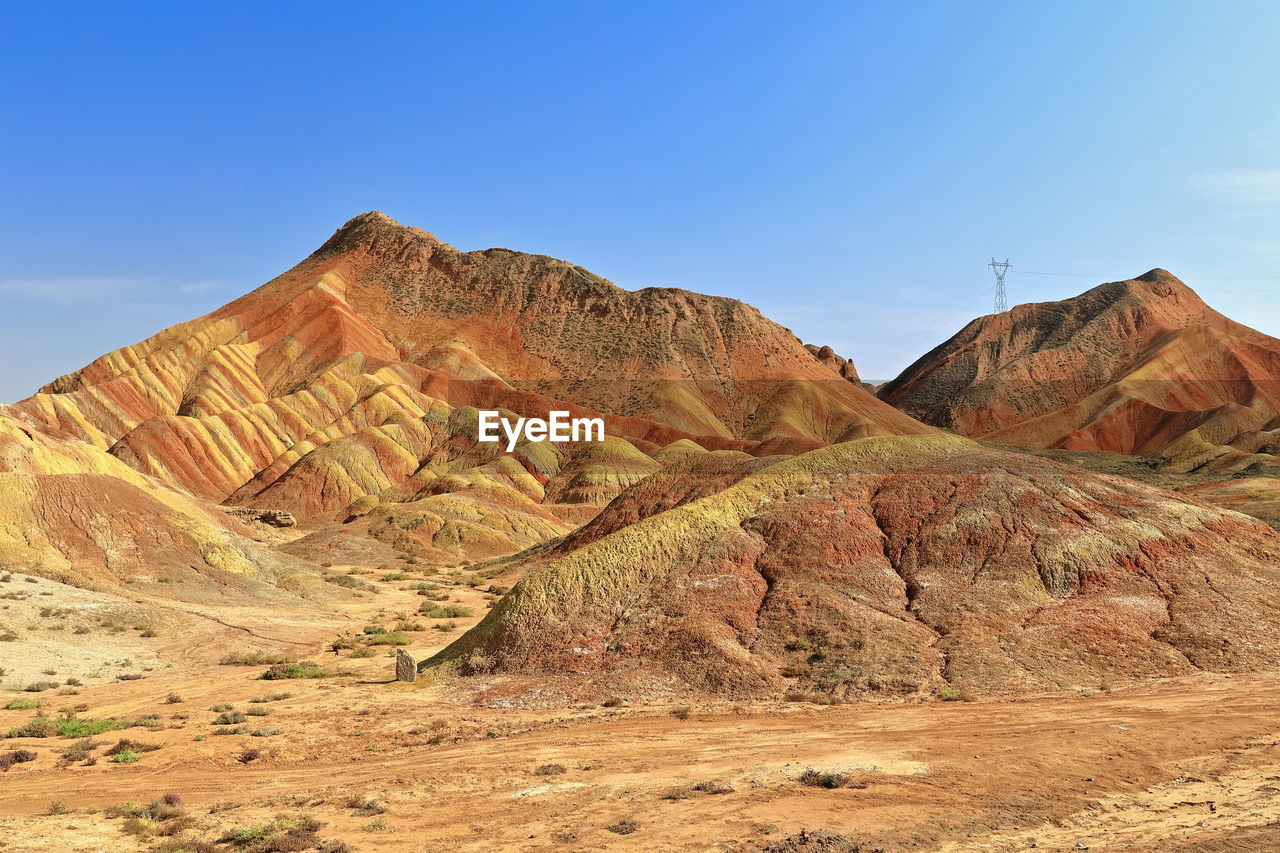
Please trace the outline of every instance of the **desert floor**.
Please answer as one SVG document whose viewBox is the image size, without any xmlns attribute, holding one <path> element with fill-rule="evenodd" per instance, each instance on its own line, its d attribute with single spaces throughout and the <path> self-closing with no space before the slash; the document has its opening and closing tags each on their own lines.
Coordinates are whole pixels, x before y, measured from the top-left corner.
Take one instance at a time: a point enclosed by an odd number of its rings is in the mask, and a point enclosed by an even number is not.
<svg viewBox="0 0 1280 853">
<path fill-rule="evenodd" d="M 213 841 L 228 831 L 263 824 L 279 814 L 324 821 L 320 834 L 363 851 L 614 850 L 679 851 L 756 851 L 804 830 L 830 830 L 864 844 L 864 851 L 1020 851 L 1025 850 L 1280 851 L 1280 675 L 1207 675 L 1134 687 L 1009 700 L 937 701 L 827 706 L 778 702 L 681 707 L 581 706 L 556 711 L 477 707 L 447 683 L 395 684 L 385 646 L 366 659 L 328 651 L 332 637 L 419 607 L 411 581 L 366 579 L 383 592 L 316 615 L 243 607 L 216 611 L 217 620 L 190 606 L 138 601 L 163 628 L 131 665 L 147 662 L 140 679 L 86 678 L 75 694 L 13 692 L 12 677 L 1 700 L 43 700 L 51 718 L 62 705 L 82 707 L 80 719 L 161 717 L 150 726 L 99 734 L 96 763 L 60 760 L 73 738 L 9 738 L 0 750 L 29 749 L 39 756 L 0 775 L 0 848 L 7 851 L 144 851 L 163 843 L 166 830 Z M 335 678 L 263 681 L 264 666 L 219 665 L 223 654 L 248 649 L 274 650 L 341 669 Z M 491 596 L 449 577 L 431 574 L 453 602 L 471 606 L 477 615 L 413 633 L 411 649 L 420 659 L 478 620 Z M 184 817 L 154 826 L 106 811 L 127 802 L 145 804 L 169 793 L 181 796 Z M 215 735 L 213 706 L 226 704 L 241 712 L 268 708 L 246 724 L 280 730 L 275 736 Z M 115 763 L 104 752 L 121 737 L 160 746 L 133 763 Z M 77 592 L 45 580 L 29 584 L 51 606 L 67 601 L 74 621 Z M 807 768 L 844 774 L 841 788 L 812 787 L 797 779 Z M 36 711 L 0 710 L 0 732 L 25 724 Z M 28 649 L 55 649 L 54 665 L 67 666 L 66 636 L 58 647 L 32 642 Z M 0 658 L 17 659 L 28 639 L 0 646 Z M 718 794 L 689 789 L 710 780 L 732 790 Z M 147 642 L 118 630 L 111 636 L 141 647 Z M 283 691 L 289 697 L 256 704 L 248 700 Z M 260 758 L 240 761 L 248 748 L 260 749 Z M 39 614 L 8 615 L 40 624 Z M 633 833 L 611 832 L 630 819 Z"/>
</svg>

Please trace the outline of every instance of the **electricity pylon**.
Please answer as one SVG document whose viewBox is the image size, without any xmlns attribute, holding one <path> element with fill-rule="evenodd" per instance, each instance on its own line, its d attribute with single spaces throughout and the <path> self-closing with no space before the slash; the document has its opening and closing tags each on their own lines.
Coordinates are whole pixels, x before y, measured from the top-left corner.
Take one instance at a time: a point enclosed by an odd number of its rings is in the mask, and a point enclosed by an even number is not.
<svg viewBox="0 0 1280 853">
<path fill-rule="evenodd" d="M 996 277 L 995 308 L 995 313 L 1001 313 L 1008 310 L 1008 306 L 1005 277 L 1011 266 L 1007 258 L 1001 262 L 996 261 L 993 256 L 989 265 Z"/>
</svg>

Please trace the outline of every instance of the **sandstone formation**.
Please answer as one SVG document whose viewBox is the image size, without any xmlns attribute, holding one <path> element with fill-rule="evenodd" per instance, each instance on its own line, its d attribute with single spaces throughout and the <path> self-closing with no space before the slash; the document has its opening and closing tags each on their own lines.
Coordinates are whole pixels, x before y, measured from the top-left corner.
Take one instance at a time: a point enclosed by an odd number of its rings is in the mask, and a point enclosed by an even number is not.
<svg viewBox="0 0 1280 853">
<path fill-rule="evenodd" d="M 657 500 L 642 483 L 603 514 L 599 539 L 584 531 L 578 547 L 529 556 L 526 575 L 477 627 L 424 665 L 478 674 L 495 672 L 560 682 L 564 689 L 645 692 L 705 691 L 735 696 L 774 695 L 792 689 L 846 698 L 870 692 L 916 693 L 954 687 L 975 692 L 1087 687 L 1208 670 L 1249 670 L 1280 666 L 1280 536 L 1259 521 L 1121 478 L 1097 475 L 1041 459 L 987 449 L 959 436 L 869 438 L 838 444 L 746 472 L 731 457 L 700 463 L 718 471 L 724 490 L 685 503 L 677 471 L 664 472 L 667 501 Z"/>
<path fill-rule="evenodd" d="M 101 450 L 71 438 L 57 439 L 26 428 L 0 408 L 0 569 L 25 572 L 87 587 L 111 588 L 125 581 L 149 585 L 180 580 L 182 584 L 165 588 L 168 594 L 198 595 L 206 588 L 242 590 L 256 582 L 275 584 L 289 578 L 299 585 L 315 579 L 314 566 L 275 552 L 255 541 L 249 529 L 214 506 L 153 481 Z"/>
<path fill-rule="evenodd" d="M 824 345 L 820 347 L 812 344 L 805 344 L 805 348 L 817 359 L 832 370 L 853 383 L 861 385 L 861 381 L 852 360 L 844 358 L 838 354 L 829 346 Z"/>
<path fill-rule="evenodd" d="M 1253 465 L 1274 466 L 1280 447 L 1280 341 L 1228 319 L 1207 306 L 1191 289 L 1164 270 L 1153 270 L 1135 279 L 1104 284 L 1073 298 L 1057 302 L 1020 305 L 1007 312 L 978 318 L 879 390 L 881 398 L 924 422 L 987 440 L 1033 447 L 1112 451 L 1135 455 L 1155 454 L 1184 470 L 1237 470 Z"/>
<path fill-rule="evenodd" d="M 474 503 L 602 504 L 662 466 L 657 457 L 664 447 L 688 442 L 702 448 L 789 454 L 851 437 L 931 431 L 846 380 L 853 368 L 837 356 L 817 359 L 790 333 L 742 302 L 672 289 L 625 291 L 572 263 L 500 249 L 463 253 L 421 230 L 404 227 L 378 212 L 355 217 L 301 264 L 252 293 L 204 317 L 174 327 L 56 380 L 12 410 L 29 429 L 78 438 L 139 471 L 205 500 L 340 521 L 381 501 L 411 503 L 463 490 Z M 606 445 L 523 444 L 512 456 L 475 441 L 477 406 L 544 418 L 552 407 L 607 419 Z"/>
</svg>

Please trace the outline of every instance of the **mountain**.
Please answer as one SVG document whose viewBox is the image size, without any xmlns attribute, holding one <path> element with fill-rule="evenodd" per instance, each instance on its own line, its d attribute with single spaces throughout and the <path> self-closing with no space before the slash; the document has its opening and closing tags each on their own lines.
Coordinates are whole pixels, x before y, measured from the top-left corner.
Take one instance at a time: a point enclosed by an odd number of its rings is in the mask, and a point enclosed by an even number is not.
<svg viewBox="0 0 1280 853">
<path fill-rule="evenodd" d="M 1257 520 L 1144 485 L 1017 453 L 988 449 L 960 436 L 866 437 L 775 462 L 726 451 L 687 459 L 623 493 L 593 522 L 552 550 L 530 553 L 516 570 L 525 577 L 469 632 L 423 666 L 473 676 L 504 675 L 491 689 L 511 699 L 527 688 L 541 702 L 559 695 L 654 697 L 696 691 L 743 698 L 804 691 L 841 699 L 873 693 L 916 694 L 952 687 L 977 693 L 1087 687 L 1203 671 L 1260 670 L 1280 664 L 1280 535 Z"/>
<path fill-rule="evenodd" d="M 687 440 L 702 448 L 790 454 L 856 436 L 931 432 L 847 379 L 857 374 L 838 357 L 811 353 L 793 334 L 739 301 L 671 289 L 627 291 L 569 262 L 501 249 L 466 252 L 375 212 L 355 217 L 298 266 L 223 308 L 100 358 L 12 408 L 29 429 L 81 439 L 137 470 L 207 501 L 287 510 L 309 518 L 344 519 L 383 500 L 406 504 L 460 489 L 487 501 L 599 506 L 658 468 L 661 448 Z M 605 417 L 609 439 L 604 445 L 523 443 L 512 456 L 475 441 L 477 406 L 544 418 L 549 408 Z"/>
<path fill-rule="evenodd" d="M 1165 270 L 1155 269 L 1135 279 L 1103 284 L 1069 300 L 1021 305 L 1003 313 L 978 318 L 880 389 L 879 397 L 924 422 L 976 438 L 1031 447 L 1110 451 L 1133 455 L 1158 454 L 1185 469 L 1238 470 L 1254 465 L 1274 466 L 1280 449 L 1280 341 L 1233 321 L 1208 307 L 1191 289 Z"/>
</svg>

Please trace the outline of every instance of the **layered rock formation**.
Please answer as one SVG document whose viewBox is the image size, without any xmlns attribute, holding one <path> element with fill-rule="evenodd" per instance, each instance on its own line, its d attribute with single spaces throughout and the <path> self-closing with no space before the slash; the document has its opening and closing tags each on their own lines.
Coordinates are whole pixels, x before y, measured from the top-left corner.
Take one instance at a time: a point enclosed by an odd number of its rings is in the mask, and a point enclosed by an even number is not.
<svg viewBox="0 0 1280 853">
<path fill-rule="evenodd" d="M 879 390 L 881 398 L 924 422 L 988 440 L 1033 447 L 1112 451 L 1127 454 L 1160 454 L 1186 470 L 1209 468 L 1237 470 L 1254 464 L 1273 465 L 1280 448 L 1280 341 L 1230 320 L 1208 307 L 1191 289 L 1164 270 L 1154 270 L 1134 280 L 1107 283 L 1064 301 L 1020 305 L 1005 313 L 978 318 Z"/>
<path fill-rule="evenodd" d="M 1256 520 L 1150 487 L 1026 456 L 987 449 L 959 436 L 859 439 L 767 465 L 728 453 L 684 463 L 621 495 L 574 543 L 528 559 L 526 575 L 477 627 L 425 665 L 474 674 L 501 673 L 556 680 L 568 691 L 680 692 L 692 689 L 743 697 L 801 690 L 846 697 L 872 692 L 915 693 L 950 685 L 975 692 L 1080 687 L 1211 670 L 1261 669 L 1280 664 L 1280 535 Z M 722 490 L 702 497 L 703 484 L 714 481 Z"/>
<path fill-rule="evenodd" d="M 353 219 L 301 265 L 218 311 L 107 355 L 13 408 L 30 428 L 76 437 L 140 471 L 209 501 L 294 512 L 304 517 L 341 519 L 365 498 L 411 501 L 459 489 L 498 491 L 540 503 L 602 503 L 657 469 L 660 448 L 689 440 L 701 447 L 793 452 L 860 435 L 925 433 L 929 429 L 880 402 L 814 356 L 790 333 L 741 302 L 665 288 L 627 292 L 569 262 L 499 249 L 464 253 L 426 233 L 372 212 Z M 553 407 L 581 415 L 603 414 L 611 440 L 604 445 L 525 445 L 505 461 L 497 447 L 474 444 L 476 406 L 542 417 Z"/>
<path fill-rule="evenodd" d="M 232 586 L 242 590 L 256 582 L 273 585 L 292 578 L 295 588 L 317 580 L 313 565 L 277 553 L 255 540 L 252 532 L 219 508 L 155 482 L 99 449 L 73 439 L 58 439 L 30 430 L 6 414 L 0 406 L 0 570 L 25 572 L 87 587 L 105 589 L 127 582 L 144 584 L 181 581 L 181 588 L 170 587 L 167 592 L 197 595 L 202 587 L 218 588 L 223 599 Z"/>
</svg>

